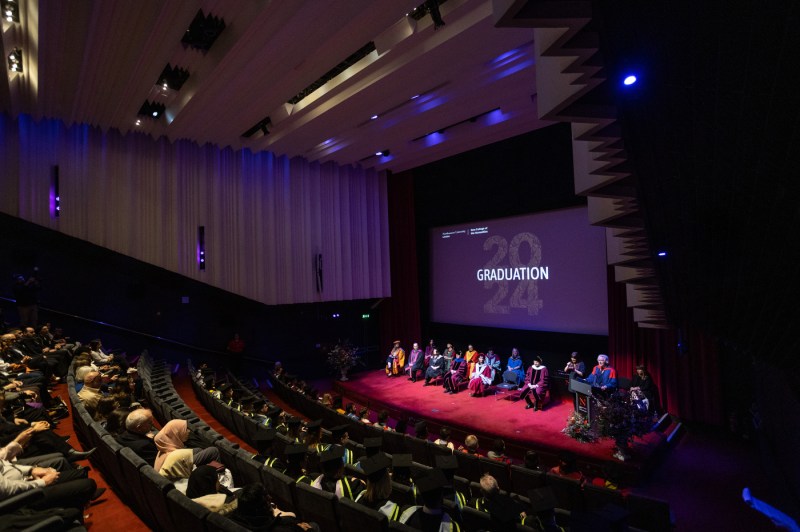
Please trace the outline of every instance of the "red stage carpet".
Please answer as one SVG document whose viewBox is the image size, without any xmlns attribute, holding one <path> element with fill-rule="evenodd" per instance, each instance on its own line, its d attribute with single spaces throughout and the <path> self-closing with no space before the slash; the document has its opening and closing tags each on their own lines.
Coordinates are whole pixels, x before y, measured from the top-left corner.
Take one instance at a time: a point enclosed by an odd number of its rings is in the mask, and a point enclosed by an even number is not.
<svg viewBox="0 0 800 532">
<path fill-rule="evenodd" d="M 524 401 L 513 401 L 507 397 L 516 397 L 516 391 L 505 396 L 501 395 L 473 398 L 466 389 L 455 395 L 444 394 L 441 386 L 423 386 L 424 381 L 410 382 L 406 377 L 389 379 L 382 370 L 357 373 L 347 382 L 335 382 L 335 390 L 359 405 L 368 406 L 373 412 L 386 408 L 395 420 L 404 415 L 415 420 L 428 419 L 431 432 L 436 433 L 440 425 L 447 425 L 463 433 L 473 433 L 477 435 L 484 453 L 490 448 L 493 439 L 500 437 L 506 441 L 511 456 L 523 456 L 525 450 L 533 448 L 550 456 L 548 462 L 561 450 L 570 450 L 591 462 L 612 461 L 613 441 L 605 439 L 593 444 L 581 443 L 561 433 L 573 409 L 571 397 L 567 396 L 562 399 L 554 396 L 542 411 L 526 410 Z M 657 433 L 634 441 L 631 458 L 624 466 L 639 469 L 656 450 L 662 439 Z M 464 436 L 455 434 L 454 441 L 460 444 Z M 409 430 L 413 435 L 413 425 Z"/>
</svg>

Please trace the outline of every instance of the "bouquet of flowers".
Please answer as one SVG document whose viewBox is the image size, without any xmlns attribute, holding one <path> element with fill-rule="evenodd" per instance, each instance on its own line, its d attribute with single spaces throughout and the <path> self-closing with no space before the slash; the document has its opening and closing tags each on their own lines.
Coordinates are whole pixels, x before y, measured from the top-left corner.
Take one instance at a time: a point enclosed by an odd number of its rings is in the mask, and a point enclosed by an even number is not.
<svg viewBox="0 0 800 532">
<path fill-rule="evenodd" d="M 652 416 L 644 409 L 639 408 L 633 400 L 631 402 L 629 394 L 612 394 L 608 398 L 598 399 L 599 407 L 598 423 L 600 434 L 604 437 L 613 438 L 620 449 L 625 449 L 634 437 L 642 436 L 652 430 Z"/>
<path fill-rule="evenodd" d="M 573 412 L 567 419 L 567 424 L 562 431 L 565 434 L 583 443 L 595 443 L 599 438 L 597 427 L 595 423 L 590 424 L 584 416 L 577 412 Z"/>
<path fill-rule="evenodd" d="M 327 357 L 328 365 L 335 371 L 341 373 L 345 373 L 360 361 L 357 348 L 356 348 L 347 341 L 337 343 L 335 347 L 328 353 Z"/>
</svg>

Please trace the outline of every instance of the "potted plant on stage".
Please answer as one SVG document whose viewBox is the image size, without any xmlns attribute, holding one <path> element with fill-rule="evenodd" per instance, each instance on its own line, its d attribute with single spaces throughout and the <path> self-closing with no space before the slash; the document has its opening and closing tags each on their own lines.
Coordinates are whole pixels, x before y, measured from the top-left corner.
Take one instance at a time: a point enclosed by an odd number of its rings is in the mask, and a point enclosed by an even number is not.
<svg viewBox="0 0 800 532">
<path fill-rule="evenodd" d="M 328 364 L 334 371 L 340 375 L 340 381 L 348 381 L 348 371 L 360 361 L 357 348 L 347 341 L 343 342 L 339 342 L 328 354 Z"/>
</svg>

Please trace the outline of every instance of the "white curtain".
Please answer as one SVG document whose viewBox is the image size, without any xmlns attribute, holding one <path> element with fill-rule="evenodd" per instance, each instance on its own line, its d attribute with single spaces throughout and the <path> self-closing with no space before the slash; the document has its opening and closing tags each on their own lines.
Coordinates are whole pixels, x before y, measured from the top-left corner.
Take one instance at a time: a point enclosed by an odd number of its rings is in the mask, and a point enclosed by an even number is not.
<svg viewBox="0 0 800 532">
<path fill-rule="evenodd" d="M 182 141 L 155 140 L 142 134 L 121 134 L 84 125 L 65 126 L 61 121 L 36 120 L 24 115 L 15 119 L 2 114 L 0 118 L 0 207 L 1 211 L 267 304 L 284 304 L 385 297 L 390 296 L 390 280 L 386 174 L 354 167 L 312 163 L 300 158 L 289 159 L 266 152 L 236 151 Z M 58 218 L 51 216 L 51 180 L 56 164 L 59 170 L 61 212 Z M 205 226 L 206 271 L 199 270 L 197 259 L 197 227 Z M 315 258 L 319 254 L 322 258 L 323 291 L 317 289 Z M 87 265 L 88 270 L 103 265 Z"/>
</svg>

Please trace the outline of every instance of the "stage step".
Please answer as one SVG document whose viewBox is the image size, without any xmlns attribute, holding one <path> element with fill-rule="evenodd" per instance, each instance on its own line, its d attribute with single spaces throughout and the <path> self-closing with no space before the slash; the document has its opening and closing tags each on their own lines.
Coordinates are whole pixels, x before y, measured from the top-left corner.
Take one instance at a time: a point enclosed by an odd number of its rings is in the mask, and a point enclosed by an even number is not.
<svg viewBox="0 0 800 532">
<path fill-rule="evenodd" d="M 667 435 L 666 440 L 668 445 L 673 445 L 677 443 L 677 442 L 682 436 L 685 431 L 682 422 L 678 422 Z"/>
<path fill-rule="evenodd" d="M 664 413 L 658 420 L 654 425 L 652 429 L 653 431 L 662 433 L 671 425 L 672 421 L 671 417 L 668 413 Z"/>
</svg>

